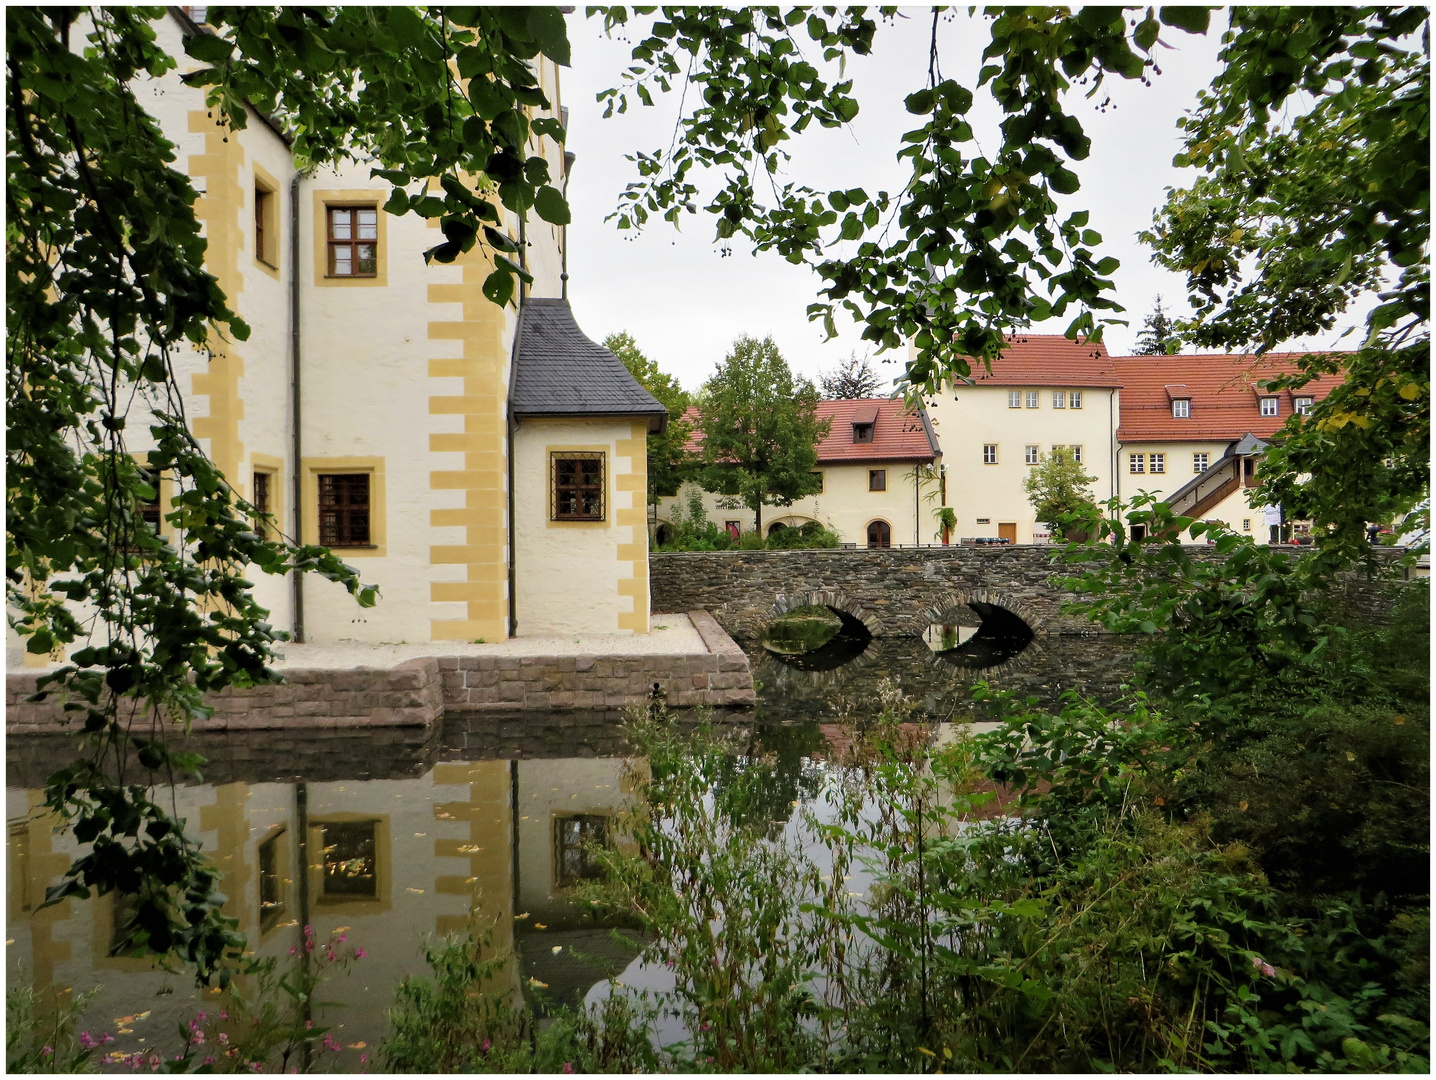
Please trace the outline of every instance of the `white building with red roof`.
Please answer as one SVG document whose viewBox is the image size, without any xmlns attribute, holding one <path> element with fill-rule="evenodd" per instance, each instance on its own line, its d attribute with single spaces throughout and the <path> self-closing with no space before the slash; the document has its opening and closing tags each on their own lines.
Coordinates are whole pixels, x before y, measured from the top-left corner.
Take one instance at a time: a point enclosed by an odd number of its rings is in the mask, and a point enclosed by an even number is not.
<svg viewBox="0 0 1436 1080">
<path fill-rule="evenodd" d="M 822 490 L 787 507 L 764 507 L 764 532 L 816 522 L 837 533 L 844 543 L 869 548 L 934 542 L 938 527 L 935 513 L 940 492 L 936 469 L 942 453 L 926 410 L 911 410 L 900 400 L 873 398 L 850 400 L 825 400 L 818 403 L 817 416 L 831 421 L 829 435 L 816 447 Z M 721 493 L 699 492 L 708 520 L 731 532 L 751 532 L 756 525 L 754 512 Z M 657 509 L 657 533 L 660 544 L 673 519 L 675 506 L 684 505 L 679 516 L 687 516 L 686 502 L 697 485 L 686 485 L 683 493 L 661 499 Z M 694 429 L 687 448 L 696 453 L 702 444 L 702 433 Z M 698 411 L 689 409 L 683 419 L 695 424 Z"/>
<path fill-rule="evenodd" d="M 1250 505 L 1247 491 L 1255 485 L 1255 466 L 1268 440 L 1296 414 L 1303 415 L 1340 383 L 1340 376 L 1323 376 L 1294 391 L 1267 391 L 1261 384 L 1294 371 L 1300 354 L 1186 354 L 1182 355 L 1121 357 L 1115 361 L 1124 389 L 1116 440 L 1118 493 L 1126 500 L 1141 490 L 1162 495 L 1179 514 L 1224 523 L 1228 528 L 1265 542 L 1281 535 L 1276 526 L 1277 511 Z"/>
<path fill-rule="evenodd" d="M 1028 472 L 1056 447 L 1069 448 L 1096 479 L 1091 494 L 1101 502 L 1117 494 L 1115 440 L 1122 404 L 1122 377 L 1102 343 L 1077 343 L 1059 335 L 1028 334 L 1013 338 L 1007 350 L 989 368 L 975 362 L 970 384 L 950 386 L 927 404 L 931 422 L 944 449 L 946 498 L 956 514 L 958 539 L 990 538 L 1025 544 L 1046 539 L 1046 525 L 1037 521 L 1022 484 Z"/>
</svg>

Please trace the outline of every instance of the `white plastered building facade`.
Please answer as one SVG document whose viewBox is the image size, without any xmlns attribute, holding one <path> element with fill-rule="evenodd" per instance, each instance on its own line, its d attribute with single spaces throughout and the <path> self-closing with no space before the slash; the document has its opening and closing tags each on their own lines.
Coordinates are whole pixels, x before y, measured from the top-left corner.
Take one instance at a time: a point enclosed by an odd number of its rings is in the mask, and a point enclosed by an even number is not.
<svg viewBox="0 0 1436 1080">
<path fill-rule="evenodd" d="M 207 244 L 206 267 L 252 332 L 245 342 L 213 338 L 208 352 L 179 357 L 179 379 L 194 434 L 238 494 L 266 509 L 284 536 L 330 547 L 381 593 L 377 607 L 362 610 L 341 586 L 316 577 L 249 575 L 273 625 L 312 643 L 463 641 L 560 632 L 643 633 L 648 629 L 648 588 L 642 493 L 646 485 L 646 455 L 634 452 L 635 432 L 666 423 L 664 410 L 616 362 L 601 365 L 623 399 L 605 412 L 568 414 L 561 443 L 603 446 L 605 484 L 615 489 L 599 520 L 582 529 L 546 530 L 552 474 L 510 458 L 530 437 L 513 411 L 513 392 L 523 376 L 520 327 L 531 304 L 566 308 L 565 230 L 500 208 L 502 229 L 521 246 L 534 283 L 504 309 L 482 296 L 491 257 L 477 248 L 450 264 L 426 264 L 422 253 L 441 239 L 435 220 L 383 212 L 391 188 L 364 163 L 300 174 L 280 129 L 251 109 L 245 129 L 231 132 L 204 104 L 204 91 L 183 84 L 185 36 L 204 32 L 175 8 L 154 23 L 161 47 L 181 60 L 179 69 L 136 90 L 176 148 L 174 168 L 190 177 Z M 546 136 L 530 138 L 530 153 L 546 158 L 554 185 L 563 185 L 569 164 L 561 144 Z M 533 113 L 563 117 L 556 65 L 541 56 L 532 62 L 551 107 Z M 569 369 L 581 385 L 595 356 L 588 350 Z M 161 511 L 169 513 L 174 483 L 161 476 Z M 551 573 L 567 548 L 574 574 Z M 24 652 L 10 630 L 11 664 Z M 541 489 L 509 492 L 519 478 Z M 139 457 L 148 449 L 138 437 L 131 448 Z"/>
</svg>

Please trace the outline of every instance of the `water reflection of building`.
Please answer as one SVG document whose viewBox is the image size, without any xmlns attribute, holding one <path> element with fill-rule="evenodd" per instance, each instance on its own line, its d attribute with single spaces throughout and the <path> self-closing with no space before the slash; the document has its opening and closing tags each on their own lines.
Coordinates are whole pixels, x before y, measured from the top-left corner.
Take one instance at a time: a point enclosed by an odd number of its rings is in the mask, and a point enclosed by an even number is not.
<svg viewBox="0 0 1436 1080">
<path fill-rule="evenodd" d="M 440 764 L 420 778 L 355 782 L 225 784 L 181 787 L 176 793 L 179 815 L 189 821 L 191 833 L 225 871 L 226 908 L 257 953 L 286 959 L 309 923 L 322 941 L 339 926 L 367 953 L 350 976 L 333 986 L 331 997 L 347 1003 L 331 1018 L 341 1042 L 374 1041 L 382 1034 L 393 987 L 404 975 L 424 970 L 421 947 L 427 935 L 463 930 L 472 895 L 478 894 L 483 918 L 494 922 L 494 946 L 505 950 L 513 945 L 515 838 L 512 804 L 516 774 L 510 761 Z M 114 1047 L 131 1050 L 170 1045 L 175 1022 L 193 1015 L 209 998 L 186 974 L 167 972 L 153 960 L 110 956 L 125 905 L 113 894 L 36 911 L 48 885 L 55 883 L 77 853 L 74 841 L 41 812 L 39 791 L 7 789 L 9 896 L 9 975 L 30 971 L 36 985 L 82 992 L 97 984 L 103 987 L 88 1021 L 97 1030 L 115 1030 L 114 1018 L 149 1011 Z"/>
</svg>

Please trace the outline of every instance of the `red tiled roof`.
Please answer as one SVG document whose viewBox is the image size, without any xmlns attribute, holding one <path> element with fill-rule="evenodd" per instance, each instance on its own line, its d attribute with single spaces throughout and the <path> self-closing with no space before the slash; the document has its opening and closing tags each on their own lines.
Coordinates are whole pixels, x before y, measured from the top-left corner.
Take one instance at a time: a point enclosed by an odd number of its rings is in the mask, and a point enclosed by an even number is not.
<svg viewBox="0 0 1436 1080">
<path fill-rule="evenodd" d="M 972 360 L 972 378 L 977 384 L 1015 387 L 1076 387 L 1109 388 L 1123 385 L 1112 360 L 1102 343 L 1078 343 L 1059 335 L 1022 334 L 1013 336 L 999 358 L 993 361 L 990 375 L 981 361 Z"/>
<path fill-rule="evenodd" d="M 1259 411 L 1257 382 L 1297 370 L 1294 361 L 1305 353 L 1282 353 L 1258 357 L 1247 354 L 1211 354 L 1119 357 L 1114 360 L 1122 382 L 1118 440 L 1122 442 L 1159 441 L 1214 441 L 1239 439 L 1249 432 L 1264 440 L 1274 434 L 1294 412 L 1293 396 L 1310 396 L 1319 401 L 1343 380 L 1341 376 L 1322 376 L 1296 392 L 1280 391 L 1277 417 L 1262 417 Z M 1189 418 L 1174 418 L 1171 403 L 1172 397 L 1187 397 L 1191 401 Z"/>
<path fill-rule="evenodd" d="M 883 461 L 909 461 L 932 462 L 938 454 L 935 434 L 930 435 L 921 413 L 908 411 L 903 400 L 883 399 L 824 400 L 818 403 L 816 413 L 818 419 L 832 419 L 829 435 L 817 447 L 819 463 Z M 691 453 L 698 453 L 704 437 L 696 426 L 697 408 L 691 406 L 682 416 L 692 427 L 685 449 Z M 874 423 L 873 440 L 869 443 L 853 443 L 853 423 Z"/>
</svg>

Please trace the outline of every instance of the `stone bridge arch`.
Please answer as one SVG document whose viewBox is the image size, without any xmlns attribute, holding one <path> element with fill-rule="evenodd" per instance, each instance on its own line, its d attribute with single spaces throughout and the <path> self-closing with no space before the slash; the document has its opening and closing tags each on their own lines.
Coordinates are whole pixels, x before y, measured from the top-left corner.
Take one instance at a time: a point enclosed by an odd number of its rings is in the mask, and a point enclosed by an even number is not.
<svg viewBox="0 0 1436 1080">
<path fill-rule="evenodd" d="M 873 638 L 884 634 L 882 622 L 859 602 L 853 600 L 840 589 L 799 589 L 777 593 L 775 601 L 758 633 L 759 638 L 766 632 L 768 623 L 799 608 L 810 606 L 828 607 L 847 624 L 851 621 L 861 624 Z"/>
<path fill-rule="evenodd" d="M 923 611 L 923 630 L 929 625 L 956 622 L 955 615 L 965 612 L 974 612 L 985 619 L 984 607 L 1000 608 L 1020 618 L 1035 635 L 1039 633 L 1045 620 L 1043 614 L 1021 599 L 1003 591 L 979 588 L 951 592 Z"/>
</svg>

